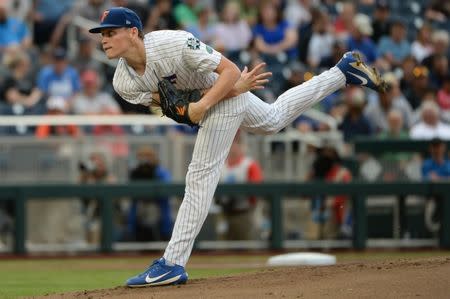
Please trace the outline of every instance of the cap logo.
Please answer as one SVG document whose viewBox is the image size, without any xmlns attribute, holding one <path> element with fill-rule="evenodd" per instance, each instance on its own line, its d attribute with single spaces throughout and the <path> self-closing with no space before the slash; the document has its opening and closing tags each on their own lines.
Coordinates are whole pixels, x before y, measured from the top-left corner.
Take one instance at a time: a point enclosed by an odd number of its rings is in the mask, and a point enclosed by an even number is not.
<svg viewBox="0 0 450 299">
<path fill-rule="evenodd" d="M 100 22 L 103 22 L 105 18 L 106 18 L 109 13 L 109 10 L 105 10 L 107 11 L 104 11 L 102 15 L 100 20 L 102 21 Z"/>
<path fill-rule="evenodd" d="M 128 20 L 126 20 L 126 24 L 129 25 L 132 23 Z"/>
</svg>

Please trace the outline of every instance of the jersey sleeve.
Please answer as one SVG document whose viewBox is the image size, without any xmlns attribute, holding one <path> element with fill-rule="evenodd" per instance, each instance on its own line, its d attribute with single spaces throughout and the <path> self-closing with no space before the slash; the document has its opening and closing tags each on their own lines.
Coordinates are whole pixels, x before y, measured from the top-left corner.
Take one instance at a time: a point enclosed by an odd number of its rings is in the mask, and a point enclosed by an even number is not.
<svg viewBox="0 0 450 299">
<path fill-rule="evenodd" d="M 126 70 L 124 68 L 123 63 L 120 59 L 113 78 L 113 87 L 115 91 L 119 94 L 121 98 L 133 104 L 139 104 L 147 106 L 150 106 L 152 99 L 152 93 L 149 91 L 142 91 L 136 88 L 135 84 L 132 78 L 128 75 Z"/>
<path fill-rule="evenodd" d="M 115 91 L 125 100 L 133 104 L 139 104 L 147 106 L 151 106 L 150 105 L 152 101 L 152 96 L 151 92 L 141 92 L 137 91 L 125 90 L 118 89 L 114 87 Z"/>
<path fill-rule="evenodd" d="M 185 37 L 185 43 L 183 47 L 182 54 L 182 61 L 186 64 L 188 68 L 194 71 L 201 73 L 206 73 L 215 71 L 221 60 L 222 55 L 211 47 L 202 42 L 191 34 L 187 34 Z"/>
</svg>

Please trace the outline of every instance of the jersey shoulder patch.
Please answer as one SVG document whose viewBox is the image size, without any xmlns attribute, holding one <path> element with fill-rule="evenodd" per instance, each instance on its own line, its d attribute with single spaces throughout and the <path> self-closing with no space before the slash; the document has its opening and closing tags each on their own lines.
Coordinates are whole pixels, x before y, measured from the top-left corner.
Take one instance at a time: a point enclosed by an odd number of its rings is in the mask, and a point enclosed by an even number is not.
<svg viewBox="0 0 450 299">
<path fill-rule="evenodd" d="M 186 43 L 187 47 L 191 49 L 192 50 L 199 50 L 200 48 L 200 40 L 194 37 L 188 37 Z"/>
</svg>

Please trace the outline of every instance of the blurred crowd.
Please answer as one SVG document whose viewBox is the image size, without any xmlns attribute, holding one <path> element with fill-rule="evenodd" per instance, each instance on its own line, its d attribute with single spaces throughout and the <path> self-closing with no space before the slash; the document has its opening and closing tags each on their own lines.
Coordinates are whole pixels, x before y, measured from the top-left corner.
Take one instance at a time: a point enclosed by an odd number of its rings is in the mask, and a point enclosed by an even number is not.
<svg viewBox="0 0 450 299">
<path fill-rule="evenodd" d="M 104 10 L 111 6 L 125 6 L 137 11 L 143 21 L 145 32 L 163 29 L 184 29 L 223 53 L 241 68 L 265 61 L 273 77 L 267 88 L 257 93 L 264 100 L 271 103 L 284 91 L 335 65 L 344 52 L 357 49 L 368 63 L 380 69 L 390 88 L 383 94 L 372 93 L 355 87 L 340 91 L 326 98 L 315 108 L 335 118 L 347 142 L 358 136 L 369 136 L 429 139 L 436 137 L 450 140 L 450 89 L 449 50 L 450 6 L 447 1 L 423 0 L 418 1 L 382 0 L 339 1 L 333 0 L 231 0 L 227 1 L 199 0 L 174 1 L 170 0 L 60 0 L 56 6 L 53 0 L 0 0 L 0 113 L 4 115 L 63 114 L 89 115 L 96 114 L 151 113 L 146 107 L 127 104 L 111 88 L 111 79 L 114 69 L 96 58 L 94 52 L 99 46 L 98 36 L 88 34 L 86 28 L 80 27 L 79 16 L 96 23 Z M 53 128 L 1 127 L 0 134 L 36 134 L 39 138 L 51 135 L 75 135 L 91 133 L 93 129 L 71 127 Z M 324 131 L 331 130 L 327 124 L 302 116 L 292 124 L 292 128 L 305 132 Z"/>
<path fill-rule="evenodd" d="M 106 115 L 152 113 L 147 107 L 128 104 L 113 91 L 111 84 L 114 67 L 102 62 L 95 53 L 100 48 L 99 37 L 87 33 L 89 22 L 98 23 L 103 11 L 112 6 L 124 6 L 135 10 L 143 21 L 145 33 L 155 30 L 170 29 L 186 30 L 224 54 L 241 68 L 264 61 L 274 76 L 265 89 L 256 91 L 260 98 L 270 103 L 286 90 L 335 65 L 346 51 L 358 50 L 367 63 L 379 69 L 388 85 L 386 92 L 378 94 L 358 87 L 350 87 L 330 95 L 314 108 L 334 118 L 347 143 L 358 137 L 364 137 L 433 140 L 430 144 L 430 158 L 421 165 L 422 177 L 427 180 L 449 179 L 450 165 L 443 140 L 450 140 L 450 5 L 449 1 L 429 0 L 356 0 L 352 1 L 324 0 L 133 0 L 57 0 L 18 0 L 0 0 L 0 115 Z M 116 206 L 119 231 L 118 240 L 168 240 L 173 223 L 173 210 L 167 198 L 158 199 L 152 204 L 145 198 L 136 198 Z M 348 237 L 351 233 L 350 207 L 345 196 L 327 197 L 318 196 L 312 199 L 306 218 L 311 220 L 302 236 L 314 239 Z M 255 197 L 239 198 L 217 198 L 227 224 L 219 230 L 226 239 L 264 238 L 263 212 Z M 0 135 L 34 135 L 39 138 L 61 136 L 146 134 L 146 128 L 119 126 L 59 126 L 41 125 L 36 127 L 22 126 L 0 127 Z M 349 182 L 353 175 L 344 165 L 336 148 L 326 146 L 317 150 L 307 179 L 334 182 Z M 222 174 L 223 182 L 258 182 L 262 180 L 262 172 L 257 162 L 245 155 L 237 136 Z M 129 180 L 170 180 L 170 174 L 159 162 L 154 149 L 143 147 L 136 152 L 135 168 L 130 169 Z M 114 178 L 101 153 L 93 153 L 80 167 L 80 183 L 113 182 Z M 89 219 L 81 231 L 88 231 L 88 241 L 98 242 L 99 227 L 98 208 L 95 200 L 85 198 L 82 205 L 83 215 Z M 331 131 L 330 124 L 301 115 L 289 128 L 303 133 Z M 406 161 L 411 157 L 403 154 L 384 155 L 387 160 Z M 242 223 L 249 227 L 260 227 L 260 231 L 241 231 Z M 399 176 L 386 172 L 383 179 L 392 180 Z M 39 228 L 31 218 L 30 230 Z M 191 133 L 190 128 L 182 127 L 178 131 Z M 160 216 L 155 219 L 155 208 Z M 113 150 L 120 151 L 116 143 Z M 39 231 L 35 235 L 41 241 Z"/>
</svg>

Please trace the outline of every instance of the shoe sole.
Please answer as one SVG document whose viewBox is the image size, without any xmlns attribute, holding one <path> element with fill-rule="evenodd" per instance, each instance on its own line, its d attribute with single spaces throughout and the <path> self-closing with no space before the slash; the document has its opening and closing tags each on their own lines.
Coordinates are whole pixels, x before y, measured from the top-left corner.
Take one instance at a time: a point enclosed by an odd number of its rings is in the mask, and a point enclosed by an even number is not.
<svg viewBox="0 0 450 299">
<path fill-rule="evenodd" d="M 356 62 L 357 66 L 362 67 L 372 74 L 370 76 L 376 87 L 378 92 L 385 92 L 387 88 L 387 84 L 386 83 L 381 77 L 381 75 L 377 69 L 373 67 L 368 67 L 364 62 L 362 58 L 360 53 L 356 52 L 352 52 L 353 57 L 356 58 Z"/>
<path fill-rule="evenodd" d="M 178 285 L 182 285 L 187 283 L 187 279 L 183 281 L 179 281 L 171 282 L 167 283 L 167 281 L 157 282 L 159 283 L 153 283 L 138 285 L 127 285 L 127 287 L 132 288 L 152 287 L 163 286 Z"/>
</svg>

